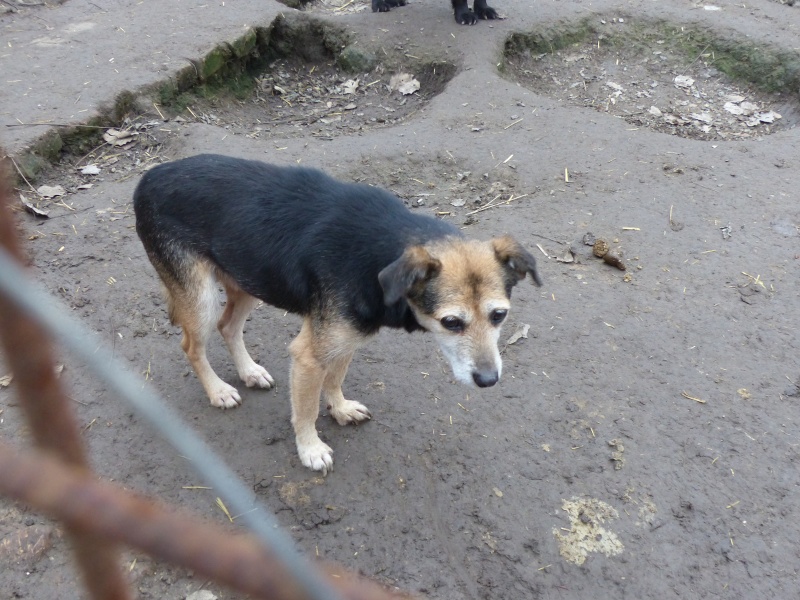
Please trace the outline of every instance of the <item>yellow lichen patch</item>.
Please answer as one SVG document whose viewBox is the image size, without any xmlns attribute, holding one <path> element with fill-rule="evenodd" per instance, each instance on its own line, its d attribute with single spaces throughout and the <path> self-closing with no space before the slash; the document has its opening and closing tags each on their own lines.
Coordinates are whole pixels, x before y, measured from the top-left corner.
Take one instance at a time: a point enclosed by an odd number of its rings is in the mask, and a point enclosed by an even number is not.
<svg viewBox="0 0 800 600">
<path fill-rule="evenodd" d="M 620 554 L 625 549 L 623 545 L 614 533 L 604 528 L 603 524 L 610 520 L 618 518 L 618 513 L 613 507 L 597 499 L 574 497 L 570 500 L 563 500 L 562 509 L 567 512 L 570 520 L 570 528 L 554 528 L 553 533 L 559 543 L 561 556 L 569 562 L 579 565 L 584 563 L 590 552 L 599 552 L 608 556 Z"/>
</svg>

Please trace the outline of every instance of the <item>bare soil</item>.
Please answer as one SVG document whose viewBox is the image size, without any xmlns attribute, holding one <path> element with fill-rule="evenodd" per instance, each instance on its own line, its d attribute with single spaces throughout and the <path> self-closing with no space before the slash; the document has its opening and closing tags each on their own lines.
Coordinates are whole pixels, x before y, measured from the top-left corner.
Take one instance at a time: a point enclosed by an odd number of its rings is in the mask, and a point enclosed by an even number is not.
<svg viewBox="0 0 800 600">
<path fill-rule="evenodd" d="M 539 4 L 510 0 L 499 7 L 510 19 L 466 28 L 455 25 L 448 2 L 436 0 L 378 15 L 364 10 L 329 16 L 369 47 L 403 48 L 456 66 L 455 76 L 437 85 L 410 68 L 423 85 L 408 97 L 385 88 L 396 67 L 356 75 L 339 72 L 331 61 L 273 63 L 251 98 L 223 95 L 147 112 L 121 124 L 119 142 L 66 158 L 32 187 L 61 185 L 65 195 L 44 200 L 22 183 L 18 191 L 50 216 L 46 220 L 18 208 L 34 277 L 96 335 L 97 344 L 152 386 L 203 435 L 253 489 L 253 500 L 271 509 L 308 557 L 335 561 L 373 578 L 432 598 L 792 598 L 797 590 L 800 528 L 800 358 L 800 217 L 794 107 L 796 88 L 767 93 L 714 71 L 713 57 L 677 55 L 655 43 L 647 53 L 597 45 L 595 40 L 541 55 L 502 57 L 503 44 L 512 32 L 546 26 L 554 31 L 588 15 L 578 3 Z M 298 463 L 289 418 L 287 345 L 299 329 L 299 319 L 264 305 L 255 311 L 244 333 L 251 352 L 279 381 L 273 392 L 240 388 L 245 404 L 224 413 L 210 406 L 179 347 L 180 332 L 169 323 L 155 274 L 136 237 L 130 198 L 138 178 L 149 165 L 201 152 L 217 152 L 280 163 L 316 165 L 341 178 L 388 187 L 412 208 L 451 221 L 477 239 L 511 233 L 536 255 L 545 285 L 541 290 L 524 281 L 514 292 L 512 313 L 501 340 L 505 371 L 499 385 L 482 391 L 455 384 L 443 357 L 426 335 L 384 331 L 355 358 L 345 385 L 347 395 L 368 405 L 375 418 L 361 427 L 342 427 L 322 416 L 320 434 L 335 450 L 336 470 L 324 479 Z M 94 466 L 101 477 L 220 522 L 229 522 L 216 503 L 220 491 L 204 489 L 188 464 L 79 362 L 65 354 L 59 358 Z M 5 500 L 0 502 L 0 584 L 4 597 L 53 599 L 83 595 L 61 528 L 22 505 Z M 719 2 L 720 12 L 692 3 L 629 2 L 621 18 L 615 3 L 598 2 L 596 20 L 617 28 L 659 20 L 696 25 L 790 51 L 800 24 L 797 8 L 770 0 Z M 141 598 L 181 599 L 202 588 L 228 600 L 239 596 L 184 571 L 129 551 L 124 566 Z M 13 380 L 0 388 L 0 432 L 24 448 L 30 438 L 17 409 Z M 750 125 L 724 107 L 732 94 L 782 118 Z M 211 345 L 210 360 L 224 380 L 237 383 L 231 362 L 219 337 Z M 624 272 L 596 257 L 586 240 L 601 238 L 625 264 Z M 42 12 L 12 13 L 17 27 L 30 26 Z M 688 88 L 674 83 L 681 74 L 695 80 Z M 353 93 L 343 93 L 345 82 L 360 80 Z M 75 4 L 68 2 L 49 10 L 70 11 Z"/>
</svg>

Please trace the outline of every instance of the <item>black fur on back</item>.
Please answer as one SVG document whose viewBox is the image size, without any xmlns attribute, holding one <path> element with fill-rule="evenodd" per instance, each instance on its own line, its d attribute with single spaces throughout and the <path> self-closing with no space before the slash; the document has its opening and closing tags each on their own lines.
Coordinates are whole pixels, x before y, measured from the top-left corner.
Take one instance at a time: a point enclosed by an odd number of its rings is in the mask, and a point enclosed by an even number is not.
<svg viewBox="0 0 800 600">
<path fill-rule="evenodd" d="M 419 327 L 404 299 L 386 308 L 377 273 L 401 256 L 405 247 L 459 234 L 457 229 L 448 223 L 409 211 L 398 198 L 381 188 L 340 182 L 313 168 L 283 167 L 225 156 L 205 154 L 163 164 L 148 170 L 133 193 L 137 232 L 152 262 L 179 283 L 188 263 L 198 256 L 207 259 L 237 282 L 242 289 L 267 303 L 300 315 L 345 318 L 366 334 L 382 326 L 403 327 L 410 331 Z"/>
</svg>

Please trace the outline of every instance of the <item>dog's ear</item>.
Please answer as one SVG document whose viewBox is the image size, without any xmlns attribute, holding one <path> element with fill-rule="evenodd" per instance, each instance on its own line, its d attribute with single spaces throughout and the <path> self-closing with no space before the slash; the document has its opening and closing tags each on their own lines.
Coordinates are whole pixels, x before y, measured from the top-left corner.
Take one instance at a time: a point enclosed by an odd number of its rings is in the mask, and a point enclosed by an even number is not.
<svg viewBox="0 0 800 600">
<path fill-rule="evenodd" d="M 516 279 L 515 283 L 525 278 L 526 274 L 530 274 L 534 283 L 538 286 L 543 285 L 536 269 L 536 262 L 533 256 L 515 240 L 510 236 L 507 235 L 496 239 L 491 242 L 498 260 Z"/>
<path fill-rule="evenodd" d="M 386 306 L 393 305 L 408 294 L 414 288 L 427 281 L 441 270 L 441 262 L 432 256 L 422 246 L 413 246 L 406 249 L 402 256 L 380 271 L 378 278 L 384 293 L 384 302 Z"/>
</svg>

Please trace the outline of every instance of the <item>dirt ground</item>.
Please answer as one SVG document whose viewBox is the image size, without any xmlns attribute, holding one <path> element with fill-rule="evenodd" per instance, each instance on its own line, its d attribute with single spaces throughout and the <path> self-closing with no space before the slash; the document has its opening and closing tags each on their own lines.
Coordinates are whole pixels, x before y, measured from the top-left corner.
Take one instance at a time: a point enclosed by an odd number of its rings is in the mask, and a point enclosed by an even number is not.
<svg viewBox="0 0 800 600">
<path fill-rule="evenodd" d="M 368 72 L 342 73 L 331 60 L 273 62 L 248 96 L 184 97 L 182 105 L 149 109 L 121 125 L 117 143 L 65 158 L 31 185 L 63 186 L 63 195 L 45 198 L 21 182 L 18 192 L 50 217 L 17 212 L 35 277 L 96 335 L 97 343 L 158 391 L 253 488 L 253 500 L 272 510 L 306 555 L 334 561 L 387 584 L 440 599 L 705 598 L 788 598 L 796 596 L 800 564 L 800 333 L 800 230 L 797 79 L 771 89 L 724 75 L 718 48 L 736 39 L 784 62 L 758 64 L 790 75 L 797 66 L 798 6 L 778 1 L 567 2 L 496 0 L 507 20 L 458 27 L 445 0 L 428 0 L 377 15 L 357 4 L 312 4 L 308 15 L 345 28 L 380 59 Z M 244 334 L 251 352 L 279 381 L 274 392 L 239 388 L 245 403 L 235 411 L 212 409 L 179 347 L 180 332 L 168 322 L 157 279 L 135 234 L 130 195 L 142 172 L 152 164 L 208 151 L 287 164 L 314 165 L 339 177 L 388 187 L 415 209 L 453 222 L 478 239 L 510 232 L 536 256 L 544 287 L 520 283 L 501 339 L 505 370 L 498 386 L 480 391 L 456 384 L 431 338 L 386 330 L 355 356 L 344 392 L 369 406 L 374 419 L 359 427 L 341 427 L 325 416 L 317 423 L 322 437 L 335 451 L 336 470 L 325 478 L 302 467 L 296 455 L 289 417 L 287 345 L 299 329 L 299 319 L 264 305 L 254 312 Z M 228 520 L 188 464 L 72 357 L 63 354 L 64 373 L 95 469 L 104 478 L 220 522 Z M 0 595 L 6 599 L 82 597 L 67 544 L 54 524 L 21 505 L 1 500 L 0 513 Z M 182 599 L 201 588 L 227 600 L 238 596 L 182 570 L 127 551 L 125 566 L 141 598 Z M 35 29 L 57 12 L 63 20 L 86 21 L 76 1 L 0 14 L 5 32 Z M 14 383 L 0 379 L 0 433 L 23 447 L 29 438 L 16 407 Z M 511 33 L 534 31 L 551 46 L 502 52 Z M 210 349 L 211 362 L 224 379 L 236 384 L 234 368 L 218 336 Z M 420 80 L 420 91 L 405 96 L 388 84 L 399 70 Z M 624 271 L 592 255 L 591 240 L 602 239 L 625 265 Z M 696 29 L 725 43 L 691 51 L 685 32 Z M 591 25 L 585 38 L 560 45 L 559 35 L 586 19 Z M 35 553 L 17 554 L 12 544 L 21 535 L 43 538 Z M 430 64 L 449 64 L 446 79 L 431 77 Z M 85 77 L 79 68 L 66 65 L 63 80 Z"/>
</svg>

